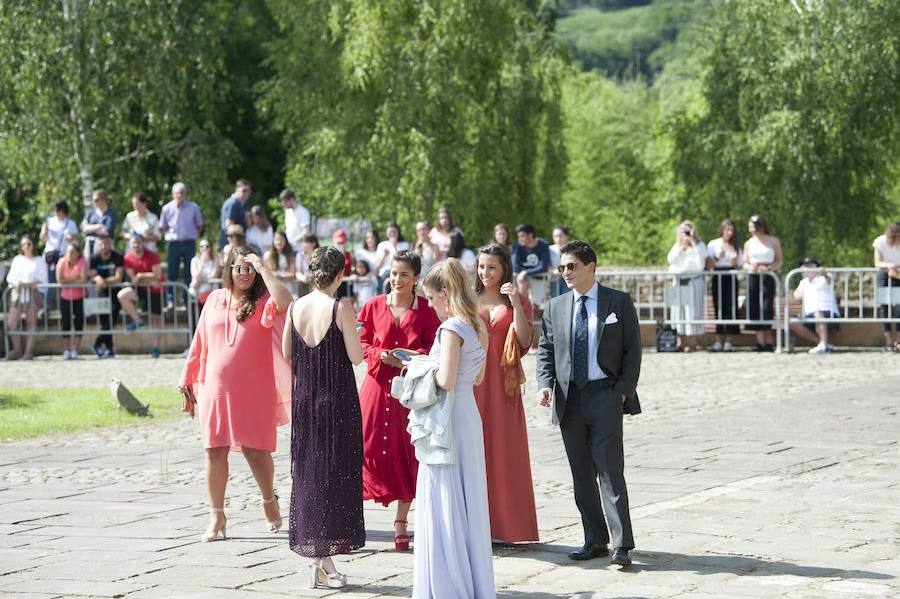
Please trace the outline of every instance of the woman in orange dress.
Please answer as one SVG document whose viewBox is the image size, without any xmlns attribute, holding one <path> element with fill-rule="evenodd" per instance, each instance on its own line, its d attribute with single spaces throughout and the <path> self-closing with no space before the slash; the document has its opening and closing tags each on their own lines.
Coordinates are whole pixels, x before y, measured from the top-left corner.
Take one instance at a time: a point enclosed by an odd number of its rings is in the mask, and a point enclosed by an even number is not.
<svg viewBox="0 0 900 599">
<path fill-rule="evenodd" d="M 440 321 L 436 312 L 415 294 L 421 264 L 420 257 L 410 250 L 401 250 L 394 255 L 390 268 L 391 293 L 374 297 L 366 303 L 357 319 L 362 326 L 360 333 L 368 372 L 359 393 L 362 413 L 363 431 L 363 494 L 365 500 L 374 500 L 386 506 L 394 501 L 398 501 L 395 522 L 395 549 L 408 550 L 407 516 L 415 494 L 418 465 L 407 428 L 408 410 L 390 395 L 391 379 L 400 373 L 401 361 L 392 353 L 401 349 L 410 355 L 430 352 Z"/>
<path fill-rule="evenodd" d="M 475 289 L 479 299 L 480 313 L 489 333 L 489 342 L 484 379 L 474 391 L 483 426 L 491 531 L 492 540 L 504 543 L 538 542 L 538 532 L 525 418 L 520 386 L 525 381 L 520 356 L 528 351 L 533 335 L 532 308 L 527 298 L 519 295 L 514 280 L 509 250 L 493 242 L 479 251 Z"/>
<path fill-rule="evenodd" d="M 247 461 L 260 489 L 269 530 L 274 533 L 281 528 L 282 520 L 274 488 L 274 465 L 271 454 L 276 450 L 276 426 L 288 423 L 290 396 L 290 367 L 280 354 L 281 337 L 286 311 L 293 297 L 277 277 L 248 246 L 239 246 L 229 253 L 222 276 L 222 288 L 211 293 L 201 314 L 179 385 L 183 391 L 191 390 L 196 397 L 206 458 L 206 475 L 211 521 L 202 541 L 225 540 L 226 519 L 224 513 L 225 492 L 228 478 L 228 455 L 231 450 L 241 451 Z"/>
</svg>

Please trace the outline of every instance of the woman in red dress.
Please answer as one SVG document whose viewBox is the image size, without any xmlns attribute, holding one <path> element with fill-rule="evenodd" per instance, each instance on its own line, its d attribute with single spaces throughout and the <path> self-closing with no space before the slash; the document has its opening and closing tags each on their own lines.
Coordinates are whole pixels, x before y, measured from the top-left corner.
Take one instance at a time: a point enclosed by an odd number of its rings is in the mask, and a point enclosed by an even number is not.
<svg viewBox="0 0 900 599">
<path fill-rule="evenodd" d="M 525 418 L 520 386 L 525 380 L 520 357 L 529 349 L 533 335 L 532 308 L 527 297 L 520 297 L 513 279 L 510 252 L 504 247 L 493 242 L 479 251 L 475 289 L 479 299 L 480 313 L 489 333 L 489 341 L 484 378 L 474 391 L 476 402 L 482 419 L 492 540 L 507 543 L 539 541 Z"/>
<path fill-rule="evenodd" d="M 420 257 L 412 251 L 402 249 L 393 256 L 390 271 L 391 293 L 379 295 L 366 302 L 357 320 L 363 326 L 360 332 L 367 365 L 367 375 L 360 391 L 363 426 L 363 494 L 365 500 L 374 500 L 387 506 L 394 501 L 398 502 L 395 523 L 395 546 L 397 550 L 408 550 L 407 516 L 415 493 L 418 465 L 407 429 L 407 410 L 390 394 L 391 380 L 400 373 L 401 361 L 392 353 L 400 349 L 411 355 L 429 352 L 440 323 L 437 313 L 415 294 L 415 290 L 421 267 Z"/>
</svg>

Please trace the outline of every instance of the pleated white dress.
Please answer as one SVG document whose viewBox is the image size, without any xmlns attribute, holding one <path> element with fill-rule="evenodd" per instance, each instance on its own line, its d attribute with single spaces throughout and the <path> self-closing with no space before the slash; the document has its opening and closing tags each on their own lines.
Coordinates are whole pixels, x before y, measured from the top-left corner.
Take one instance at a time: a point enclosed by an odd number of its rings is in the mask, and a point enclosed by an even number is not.
<svg viewBox="0 0 900 599">
<path fill-rule="evenodd" d="M 496 597 L 494 582 L 482 424 L 473 393 L 474 382 L 486 356 L 474 329 L 463 321 L 454 317 L 442 324 L 431 351 L 433 357 L 440 353 L 441 337 L 444 330 L 452 331 L 462 338 L 462 345 L 452 410 L 453 439 L 456 462 L 451 465 L 432 465 L 420 463 L 417 477 L 414 552 L 415 560 L 413 599 L 491 599 Z"/>
</svg>

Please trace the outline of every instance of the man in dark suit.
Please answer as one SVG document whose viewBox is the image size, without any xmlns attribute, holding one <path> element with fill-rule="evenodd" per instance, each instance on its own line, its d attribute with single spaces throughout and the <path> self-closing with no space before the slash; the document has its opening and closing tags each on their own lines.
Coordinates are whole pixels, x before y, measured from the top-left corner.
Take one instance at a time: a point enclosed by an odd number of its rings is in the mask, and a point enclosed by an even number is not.
<svg viewBox="0 0 900 599">
<path fill-rule="evenodd" d="M 624 472 L 623 431 L 623 413 L 636 414 L 641 412 L 636 389 L 640 370 L 641 354 L 639 324 L 633 303 L 627 293 L 601 286 L 595 282 L 596 254 L 589 244 L 573 240 L 561 248 L 558 269 L 571 292 L 552 299 L 544 313 L 537 360 L 537 378 L 541 405 L 552 406 L 552 422 L 559 425 L 573 477 L 575 500 L 582 517 L 585 544 L 582 548 L 569 554 L 572 560 L 585 560 L 609 555 L 608 542 L 614 547 L 611 563 L 624 566 L 631 563 L 628 553 L 634 547 Z"/>
</svg>

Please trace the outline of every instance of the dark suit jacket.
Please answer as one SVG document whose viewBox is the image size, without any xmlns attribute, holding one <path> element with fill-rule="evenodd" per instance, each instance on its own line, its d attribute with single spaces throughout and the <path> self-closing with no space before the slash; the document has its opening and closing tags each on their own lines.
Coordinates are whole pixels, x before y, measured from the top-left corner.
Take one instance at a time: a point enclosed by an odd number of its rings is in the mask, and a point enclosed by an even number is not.
<svg viewBox="0 0 900 599">
<path fill-rule="evenodd" d="M 598 298 L 598 362 L 602 371 L 615 381 L 614 389 L 626 396 L 624 412 L 637 415 L 641 410 L 636 388 L 640 372 L 641 354 L 640 332 L 636 311 L 629 295 L 624 292 L 599 285 Z M 573 294 L 567 293 L 552 299 L 544 312 L 537 359 L 537 387 L 553 389 L 553 421 L 556 425 L 563 419 L 572 371 L 571 359 Z M 616 323 L 606 325 L 606 321 L 611 313 L 616 313 Z"/>
</svg>

